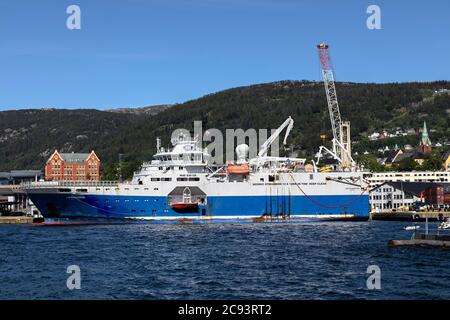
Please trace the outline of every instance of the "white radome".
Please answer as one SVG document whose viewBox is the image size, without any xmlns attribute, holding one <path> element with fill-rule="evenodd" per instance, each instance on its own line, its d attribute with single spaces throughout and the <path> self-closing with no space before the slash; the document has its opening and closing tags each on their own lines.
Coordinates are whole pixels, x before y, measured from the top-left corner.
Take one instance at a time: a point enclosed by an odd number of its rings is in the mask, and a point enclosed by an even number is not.
<svg viewBox="0 0 450 320">
<path fill-rule="evenodd" d="M 246 144 L 239 144 L 235 149 L 236 154 L 237 156 L 238 162 L 245 162 L 248 157 L 249 151 L 249 146 Z"/>
</svg>

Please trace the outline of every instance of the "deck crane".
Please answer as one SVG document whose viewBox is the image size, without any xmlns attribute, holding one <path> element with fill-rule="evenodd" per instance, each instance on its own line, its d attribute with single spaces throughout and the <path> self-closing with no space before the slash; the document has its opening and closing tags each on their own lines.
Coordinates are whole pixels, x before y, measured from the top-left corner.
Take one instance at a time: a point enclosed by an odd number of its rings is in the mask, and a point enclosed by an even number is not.
<svg viewBox="0 0 450 320">
<path fill-rule="evenodd" d="M 269 149 L 272 144 L 279 136 L 283 130 L 287 127 L 283 142 L 284 145 L 286 145 L 286 141 L 289 134 L 293 127 L 294 123 L 293 119 L 289 116 L 283 123 L 261 146 L 260 150 L 256 159 L 257 159 L 257 165 L 256 163 L 257 168 L 258 168 L 267 156 Z"/>
<path fill-rule="evenodd" d="M 330 118 L 333 135 L 332 144 L 332 151 L 322 146 L 320 147 L 314 167 L 319 162 L 323 151 L 325 151 L 330 154 L 333 158 L 339 161 L 342 168 L 347 169 L 357 166 L 351 155 L 350 122 L 341 120 L 340 111 L 336 92 L 333 68 L 329 52 L 329 45 L 322 43 L 317 46 L 322 70 L 322 74 L 325 87 Z"/>
</svg>

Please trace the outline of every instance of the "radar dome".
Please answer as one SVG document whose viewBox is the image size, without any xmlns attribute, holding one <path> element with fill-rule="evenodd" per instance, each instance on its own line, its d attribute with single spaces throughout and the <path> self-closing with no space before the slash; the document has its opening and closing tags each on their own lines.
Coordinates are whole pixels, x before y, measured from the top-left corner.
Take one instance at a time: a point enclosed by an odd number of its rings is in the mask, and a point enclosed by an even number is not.
<svg viewBox="0 0 450 320">
<path fill-rule="evenodd" d="M 249 146 L 246 144 L 239 144 L 235 149 L 236 154 L 237 156 L 238 162 L 245 162 L 247 158 L 249 151 Z"/>
</svg>

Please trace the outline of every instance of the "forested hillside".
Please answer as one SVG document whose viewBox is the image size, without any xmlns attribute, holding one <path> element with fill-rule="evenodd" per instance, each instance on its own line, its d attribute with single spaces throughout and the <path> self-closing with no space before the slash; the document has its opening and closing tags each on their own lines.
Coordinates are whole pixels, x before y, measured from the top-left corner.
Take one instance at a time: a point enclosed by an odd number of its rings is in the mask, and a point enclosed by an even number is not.
<svg viewBox="0 0 450 320">
<path fill-rule="evenodd" d="M 276 128 L 289 116 L 293 117 L 295 125 L 288 142 L 293 149 L 305 156 L 312 156 L 321 142 L 320 133 L 326 131 L 330 137 L 330 125 L 323 83 L 304 81 L 281 81 L 273 83 L 234 88 L 209 95 L 177 105 L 159 107 L 158 112 L 134 112 L 129 109 L 116 110 L 117 112 L 81 109 L 75 110 L 47 109 L 8 111 L 0 112 L 0 170 L 32 168 L 42 169 L 46 159 L 53 150 L 82 152 L 94 149 L 101 159 L 104 170 L 110 175 L 111 165 L 117 162 L 119 153 L 124 154 L 124 158 L 130 165 L 130 171 L 142 160 L 150 159 L 155 149 L 156 136 L 162 137 L 163 145 L 168 145 L 171 132 L 177 128 L 193 129 L 193 120 L 203 120 L 203 129 L 212 128 L 222 129 Z M 428 83 L 359 84 L 351 83 L 337 83 L 337 91 L 343 120 L 351 120 L 354 151 L 376 150 L 380 145 L 414 143 L 418 141 L 417 136 L 411 136 L 388 139 L 382 142 L 368 140 L 366 136 L 376 130 L 395 128 L 419 128 L 426 120 L 429 129 L 433 130 L 430 135 L 433 142 L 444 141 L 450 136 L 450 96 L 446 94 L 435 94 L 436 89 L 450 89 L 450 82 L 441 81 Z"/>
</svg>

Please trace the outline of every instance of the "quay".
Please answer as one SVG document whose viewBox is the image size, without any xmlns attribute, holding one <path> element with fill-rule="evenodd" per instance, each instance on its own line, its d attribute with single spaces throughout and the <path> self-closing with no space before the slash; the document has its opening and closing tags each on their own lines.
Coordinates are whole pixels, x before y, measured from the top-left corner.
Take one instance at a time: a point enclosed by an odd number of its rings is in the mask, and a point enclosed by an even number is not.
<svg viewBox="0 0 450 320">
<path fill-rule="evenodd" d="M 33 219 L 35 218 L 28 216 L 0 216 L 0 224 L 29 224 L 33 223 Z"/>
<path fill-rule="evenodd" d="M 23 221 L 17 217 L 36 214 L 38 213 L 35 207 L 29 199 L 28 196 L 21 187 L 21 184 L 26 182 L 39 181 L 43 175 L 40 170 L 16 170 L 9 172 L 0 172 L 0 217 L 3 217 L 0 223 L 8 223 L 5 221 L 19 221 Z"/>
<path fill-rule="evenodd" d="M 427 219 L 430 221 L 442 221 L 446 219 L 446 218 L 450 218 L 450 211 L 422 211 L 418 212 L 412 211 L 399 211 L 395 212 L 376 212 L 370 213 L 370 217 L 372 220 L 393 221 L 414 221 L 418 222 L 419 221 L 423 222 Z"/>
</svg>

